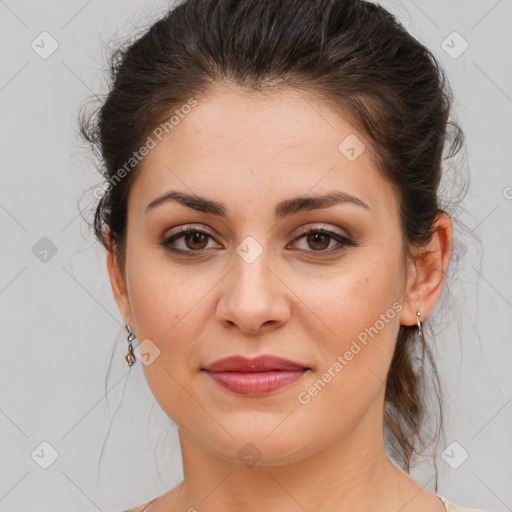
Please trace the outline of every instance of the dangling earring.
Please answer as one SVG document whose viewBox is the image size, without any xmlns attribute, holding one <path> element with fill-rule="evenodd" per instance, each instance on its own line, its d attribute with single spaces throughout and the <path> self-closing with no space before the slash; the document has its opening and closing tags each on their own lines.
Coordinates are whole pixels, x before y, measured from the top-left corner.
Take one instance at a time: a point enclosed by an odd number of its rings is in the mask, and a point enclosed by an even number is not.
<svg viewBox="0 0 512 512">
<path fill-rule="evenodd" d="M 420 320 L 421 313 L 418 310 L 417 314 L 417 318 L 418 336 L 418 342 L 423 343 L 423 336 L 422 323 Z"/>
<path fill-rule="evenodd" d="M 136 359 L 133 352 L 133 347 L 131 342 L 135 339 L 135 335 L 132 333 L 131 328 L 127 325 L 125 325 L 126 330 L 128 331 L 128 335 L 127 340 L 129 344 L 129 351 L 125 358 L 128 363 L 130 367 L 135 363 Z"/>
</svg>

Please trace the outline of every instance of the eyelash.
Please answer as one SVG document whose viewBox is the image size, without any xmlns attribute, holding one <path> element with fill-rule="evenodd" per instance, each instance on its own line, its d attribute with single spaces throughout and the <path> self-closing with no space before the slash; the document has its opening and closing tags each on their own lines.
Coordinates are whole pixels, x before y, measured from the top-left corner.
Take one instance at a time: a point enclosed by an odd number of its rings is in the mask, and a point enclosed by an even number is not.
<svg viewBox="0 0 512 512">
<path fill-rule="evenodd" d="M 321 253 L 321 257 L 336 254 L 343 250 L 348 246 L 354 246 L 358 245 L 345 237 L 324 227 L 315 227 L 313 228 L 305 228 L 301 230 L 299 235 L 292 242 L 296 242 L 300 239 L 312 233 L 319 233 L 328 236 L 338 242 L 340 246 L 334 249 L 313 251 L 315 250 L 310 250 L 304 251 L 310 253 Z M 171 244 L 180 238 L 188 234 L 201 233 L 211 238 L 214 238 L 212 234 L 208 230 L 197 228 L 180 228 L 176 232 L 162 240 L 161 245 L 168 251 L 175 254 L 183 255 L 189 257 L 191 257 L 203 253 L 209 249 L 193 250 L 182 250 L 171 247 Z"/>
</svg>

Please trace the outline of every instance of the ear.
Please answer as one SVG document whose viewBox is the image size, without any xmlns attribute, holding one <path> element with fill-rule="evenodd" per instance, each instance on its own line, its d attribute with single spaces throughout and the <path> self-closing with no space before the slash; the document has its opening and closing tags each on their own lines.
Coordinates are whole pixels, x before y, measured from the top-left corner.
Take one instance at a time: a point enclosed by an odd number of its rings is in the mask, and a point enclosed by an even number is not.
<svg viewBox="0 0 512 512">
<path fill-rule="evenodd" d="M 453 237 L 451 219 L 445 212 L 437 214 L 435 221 L 435 229 L 431 240 L 426 247 L 419 248 L 409 273 L 407 287 L 402 303 L 403 307 L 400 317 L 400 324 L 405 325 L 415 325 L 417 321 L 417 311 L 421 313 L 420 320 L 424 321 L 434 308 L 441 294 L 453 246 Z"/>
<path fill-rule="evenodd" d="M 133 319 L 130 306 L 126 284 L 117 259 L 114 252 L 114 247 L 112 244 L 111 248 L 107 250 L 106 259 L 109 276 L 114 297 L 126 325 L 130 325 L 133 329 Z M 108 233 L 108 227 L 105 235 L 106 237 Z"/>
</svg>

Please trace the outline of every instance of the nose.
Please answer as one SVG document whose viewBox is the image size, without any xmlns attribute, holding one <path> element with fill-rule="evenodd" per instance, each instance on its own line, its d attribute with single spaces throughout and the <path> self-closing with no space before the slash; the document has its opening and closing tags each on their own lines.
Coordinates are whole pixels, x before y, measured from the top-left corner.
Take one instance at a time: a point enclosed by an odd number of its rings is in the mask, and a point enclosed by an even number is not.
<svg viewBox="0 0 512 512">
<path fill-rule="evenodd" d="M 289 290 L 276 271 L 271 268 L 272 264 L 262 253 L 255 261 L 249 263 L 236 254 L 234 261 L 234 267 L 226 277 L 225 286 L 217 308 L 216 315 L 219 322 L 225 327 L 231 329 L 237 328 L 245 334 L 252 335 L 262 334 L 286 324 L 290 317 L 290 309 Z"/>
</svg>

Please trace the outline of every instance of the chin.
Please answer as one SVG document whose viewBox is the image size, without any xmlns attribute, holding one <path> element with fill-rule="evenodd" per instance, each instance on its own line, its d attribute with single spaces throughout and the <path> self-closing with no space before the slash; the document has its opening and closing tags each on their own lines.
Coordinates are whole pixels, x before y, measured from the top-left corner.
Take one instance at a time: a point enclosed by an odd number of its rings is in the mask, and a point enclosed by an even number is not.
<svg viewBox="0 0 512 512">
<path fill-rule="evenodd" d="M 309 451 L 313 454 L 317 448 L 312 445 L 314 439 L 300 441 L 287 430 L 283 428 L 279 433 L 275 430 L 270 429 L 265 425 L 259 427 L 253 424 L 249 430 L 246 423 L 235 426 L 226 426 L 228 430 L 233 436 L 226 435 L 219 439 L 209 438 L 205 441 L 217 455 L 230 463 L 234 462 L 247 467 L 262 466 L 277 466 L 291 463 L 309 455 L 305 452 Z"/>
</svg>

